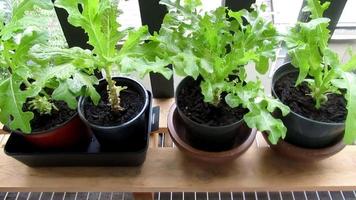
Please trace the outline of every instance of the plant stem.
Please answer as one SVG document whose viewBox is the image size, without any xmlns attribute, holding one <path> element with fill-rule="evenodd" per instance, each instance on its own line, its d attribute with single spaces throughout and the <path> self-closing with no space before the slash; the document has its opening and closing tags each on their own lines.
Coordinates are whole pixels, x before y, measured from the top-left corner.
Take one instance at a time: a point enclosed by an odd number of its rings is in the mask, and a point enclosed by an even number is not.
<svg viewBox="0 0 356 200">
<path fill-rule="evenodd" d="M 25 86 L 26 84 L 26 88 L 28 88 L 32 85 L 31 84 L 27 79 L 23 79 L 24 81 Z"/>
<path fill-rule="evenodd" d="M 327 98 L 322 92 L 320 89 L 321 88 L 316 88 L 314 92 L 313 90 L 313 95 L 312 95 L 316 102 L 316 106 L 315 104 L 316 109 L 320 110 L 318 109 L 320 109 L 322 104 L 326 102 Z"/>
<path fill-rule="evenodd" d="M 213 100 L 212 104 L 216 107 L 219 105 L 221 98 L 220 100 L 220 95 L 218 94 L 221 94 L 217 91 L 213 91 L 214 95 L 213 96 Z"/>
<path fill-rule="evenodd" d="M 124 110 L 124 109 L 120 104 L 120 98 L 118 95 L 115 84 L 117 83 L 112 79 L 112 78 L 110 69 L 105 68 L 106 76 L 106 80 L 108 84 L 107 90 L 109 98 L 109 103 L 110 101 L 112 111 L 115 112 L 119 112 Z"/>
</svg>

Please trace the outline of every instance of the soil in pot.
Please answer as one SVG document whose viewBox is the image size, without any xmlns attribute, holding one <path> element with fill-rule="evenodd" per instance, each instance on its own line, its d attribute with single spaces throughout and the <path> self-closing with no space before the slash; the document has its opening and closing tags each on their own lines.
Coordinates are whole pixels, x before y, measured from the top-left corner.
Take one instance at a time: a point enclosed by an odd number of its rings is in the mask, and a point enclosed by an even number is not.
<svg viewBox="0 0 356 200">
<path fill-rule="evenodd" d="M 301 83 L 299 86 L 295 87 L 296 82 L 298 74 L 297 72 L 293 72 L 286 75 L 277 80 L 274 87 L 275 93 L 284 104 L 289 106 L 291 110 L 298 114 L 314 120 L 323 122 L 332 123 L 341 123 L 345 121 L 347 113 L 346 106 L 346 101 L 343 95 L 339 94 L 328 94 L 328 101 L 322 105 L 320 109 L 315 109 L 315 102 L 310 95 L 310 90 L 306 82 Z"/>
<path fill-rule="evenodd" d="M 92 101 L 88 100 L 84 101 L 84 111 L 86 119 L 91 123 L 103 126 L 111 126 L 115 125 L 122 124 L 134 118 L 141 111 L 143 107 L 145 102 L 143 98 L 139 93 L 128 88 L 120 93 L 121 103 L 120 105 L 125 109 L 118 113 L 112 112 L 107 92 L 106 90 L 100 90 L 99 92 L 101 96 L 101 100 L 99 101 L 98 105 L 94 105 Z M 101 88 L 106 88 L 107 83 L 105 82 L 105 86 Z"/>
<path fill-rule="evenodd" d="M 40 113 L 35 110 L 33 111 L 34 115 L 34 117 L 31 121 L 32 132 L 40 132 L 55 128 L 56 127 L 66 122 L 71 118 L 77 113 L 76 110 L 73 110 L 69 108 L 67 104 L 63 101 L 54 101 L 55 106 L 59 110 L 53 109 L 51 114 L 45 114 L 41 115 Z M 24 111 L 28 110 L 29 109 L 25 106 Z"/>
<path fill-rule="evenodd" d="M 241 107 L 233 108 L 229 107 L 224 100 L 222 96 L 222 100 L 217 107 L 214 106 L 208 103 L 204 102 L 204 97 L 201 92 L 200 85 L 201 80 L 195 81 L 192 78 L 186 85 L 186 86 L 179 91 L 177 95 L 177 101 L 178 106 L 186 116 L 197 123 L 202 124 L 209 126 L 223 126 L 232 124 L 242 119 L 247 110 Z"/>
</svg>

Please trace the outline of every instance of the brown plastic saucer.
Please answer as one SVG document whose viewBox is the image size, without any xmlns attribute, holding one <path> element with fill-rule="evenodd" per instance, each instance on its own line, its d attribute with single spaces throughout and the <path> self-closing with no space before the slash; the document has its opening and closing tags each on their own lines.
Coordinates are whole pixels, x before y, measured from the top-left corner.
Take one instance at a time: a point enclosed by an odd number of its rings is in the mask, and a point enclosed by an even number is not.
<svg viewBox="0 0 356 200">
<path fill-rule="evenodd" d="M 269 142 L 268 138 L 268 134 L 264 132 L 263 134 L 264 138 L 270 146 L 271 150 L 272 149 L 279 154 L 291 159 L 298 161 L 319 161 L 330 157 L 334 155 L 340 151 L 346 146 L 344 143 L 342 138 L 341 138 L 332 145 L 327 147 L 315 149 L 308 148 L 304 148 L 299 146 L 294 145 L 283 140 L 280 140 L 277 145 L 273 145 Z"/>
<path fill-rule="evenodd" d="M 248 135 L 244 135 L 243 137 L 238 137 L 232 149 L 225 151 L 217 152 L 213 152 L 203 151 L 195 148 L 191 146 L 188 142 L 186 138 L 187 132 L 183 122 L 177 111 L 176 104 L 173 104 L 169 111 L 167 123 L 168 123 L 168 129 L 171 137 L 176 146 L 184 153 L 188 156 L 195 159 L 206 162 L 213 163 L 219 163 L 231 161 L 233 160 L 242 154 L 251 146 L 254 141 L 257 132 L 256 129 L 252 129 L 246 128 Z"/>
</svg>

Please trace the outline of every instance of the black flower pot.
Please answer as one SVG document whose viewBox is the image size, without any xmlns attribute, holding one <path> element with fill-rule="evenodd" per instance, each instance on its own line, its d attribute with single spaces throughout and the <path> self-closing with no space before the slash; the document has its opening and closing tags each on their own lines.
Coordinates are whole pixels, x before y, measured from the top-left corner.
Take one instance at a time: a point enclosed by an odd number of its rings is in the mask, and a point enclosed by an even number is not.
<svg viewBox="0 0 356 200">
<path fill-rule="evenodd" d="M 303 116 L 295 112 L 291 111 L 286 117 L 282 117 L 279 113 L 274 113 L 276 117 L 280 118 L 283 122 L 287 129 L 285 141 L 302 147 L 311 148 L 320 148 L 329 146 L 339 141 L 341 137 L 343 137 L 345 127 L 344 123 L 330 123 L 318 121 L 308 118 L 308 116 Z M 273 77 L 272 84 L 272 92 L 273 96 L 280 99 L 280 97 L 276 94 L 275 89 L 275 85 L 278 80 L 283 77 L 291 73 L 298 73 L 297 69 L 293 67 L 291 63 L 286 63 L 279 68 L 275 73 Z"/>
<path fill-rule="evenodd" d="M 144 87 L 139 83 L 131 78 L 123 77 L 116 77 L 112 79 L 116 81 L 117 85 L 124 86 L 128 87 L 131 91 L 137 92 L 140 96 L 143 102 L 143 106 L 135 117 L 123 123 L 107 126 L 93 123 L 88 120 L 84 109 L 84 105 L 86 101 L 90 101 L 88 97 L 81 97 L 79 101 L 78 112 L 80 117 L 87 125 L 96 137 L 100 144 L 102 149 L 119 151 L 120 150 L 134 150 L 141 147 L 137 145 L 142 143 L 141 141 L 147 139 L 147 126 L 150 122 L 147 122 L 148 116 L 145 116 L 150 112 L 145 112 L 149 109 L 149 101 L 150 101 L 148 93 Z M 97 92 L 98 91 L 106 90 L 106 85 L 107 85 L 105 80 L 101 80 L 97 88 Z"/>
<path fill-rule="evenodd" d="M 179 93 L 182 88 L 186 87 L 187 83 L 193 79 L 191 77 L 187 77 L 182 80 L 178 86 L 176 91 L 175 100 L 177 103 L 177 107 L 178 113 L 181 118 L 186 129 L 189 134 L 186 135 L 187 139 L 192 146 L 198 149 L 206 151 L 215 152 L 223 151 L 231 149 L 237 139 L 239 134 L 249 135 L 251 129 L 248 128 L 243 119 L 240 120 L 228 125 L 222 126 L 210 126 L 196 122 L 189 118 L 182 110 L 179 106 L 179 100 L 177 97 Z"/>
</svg>

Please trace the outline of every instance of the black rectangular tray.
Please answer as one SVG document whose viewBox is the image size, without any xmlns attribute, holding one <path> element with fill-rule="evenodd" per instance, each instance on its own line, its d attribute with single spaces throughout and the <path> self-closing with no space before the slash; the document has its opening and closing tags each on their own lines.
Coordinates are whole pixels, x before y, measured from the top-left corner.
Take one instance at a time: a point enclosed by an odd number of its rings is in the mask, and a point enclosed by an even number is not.
<svg viewBox="0 0 356 200">
<path fill-rule="evenodd" d="M 156 107 L 152 108 L 152 98 L 150 98 L 150 104 L 147 110 L 148 123 L 147 126 L 147 137 L 141 141 L 137 141 L 139 143 L 135 149 L 124 151 L 105 151 L 101 150 L 100 145 L 94 135 L 92 136 L 91 141 L 79 146 L 78 148 L 64 151 L 42 151 L 33 147 L 19 134 L 11 134 L 5 146 L 4 150 L 6 154 L 27 165 L 33 167 L 58 166 L 136 166 L 140 165 L 145 161 L 149 140 L 149 136 L 151 132 L 157 130 L 159 125 L 159 114 L 160 108 Z M 149 92 L 150 97 L 152 96 Z"/>
</svg>

